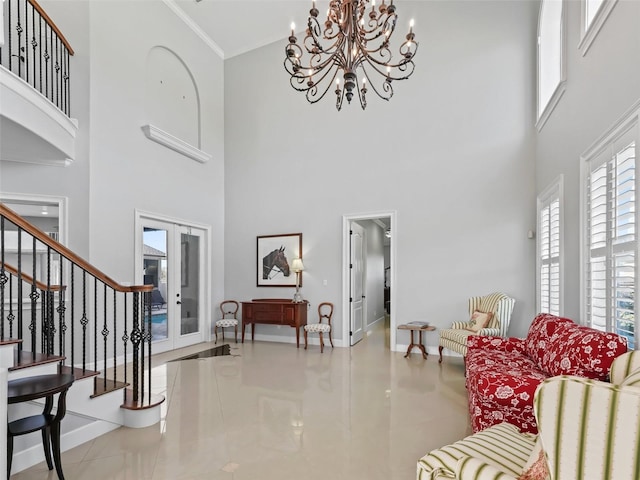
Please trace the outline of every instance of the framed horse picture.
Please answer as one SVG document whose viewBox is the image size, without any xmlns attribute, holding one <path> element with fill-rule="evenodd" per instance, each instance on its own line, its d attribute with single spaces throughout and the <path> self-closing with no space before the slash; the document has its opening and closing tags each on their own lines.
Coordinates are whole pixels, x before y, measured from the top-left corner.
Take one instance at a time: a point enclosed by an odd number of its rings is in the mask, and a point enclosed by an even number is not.
<svg viewBox="0 0 640 480">
<path fill-rule="evenodd" d="M 284 287 L 296 287 L 296 274 L 291 268 L 294 258 L 302 258 L 302 233 L 293 233 L 291 234 L 269 235 L 257 237 L 257 286 Z M 302 272 L 300 272 L 300 285 L 302 285 Z"/>
</svg>

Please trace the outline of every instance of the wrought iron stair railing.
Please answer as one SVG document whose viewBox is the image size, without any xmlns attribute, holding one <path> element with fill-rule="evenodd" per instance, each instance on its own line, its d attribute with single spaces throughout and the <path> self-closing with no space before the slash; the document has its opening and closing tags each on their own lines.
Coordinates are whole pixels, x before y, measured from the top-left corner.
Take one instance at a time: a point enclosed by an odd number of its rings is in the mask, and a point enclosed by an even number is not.
<svg viewBox="0 0 640 480">
<path fill-rule="evenodd" d="M 5 45 L 0 48 L 0 64 L 21 78 L 46 97 L 69 117 L 70 115 L 70 56 L 75 54 L 68 41 L 43 9 L 35 0 L 6 0 L 4 15 L 3 26 L 6 37 Z M 2 17 L 2 3 L 0 1 L 0 17 Z"/>
<path fill-rule="evenodd" d="M 42 231 L 0 203 L 0 341 L 20 338 L 18 359 L 23 363 L 51 360 L 58 362 L 61 370 L 71 370 L 78 377 L 100 375 L 95 381 L 95 391 L 99 394 L 131 384 L 124 392 L 123 408 L 146 408 L 161 402 L 163 398 L 151 393 L 151 285 L 126 286 L 119 284 Z"/>
</svg>

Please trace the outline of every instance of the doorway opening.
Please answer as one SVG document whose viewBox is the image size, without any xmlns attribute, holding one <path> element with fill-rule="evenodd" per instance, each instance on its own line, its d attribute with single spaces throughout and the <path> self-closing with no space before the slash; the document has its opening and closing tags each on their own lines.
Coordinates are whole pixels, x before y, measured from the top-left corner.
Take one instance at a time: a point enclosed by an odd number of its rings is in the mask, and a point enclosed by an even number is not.
<svg viewBox="0 0 640 480">
<path fill-rule="evenodd" d="M 396 231 L 396 211 L 384 211 L 365 214 L 343 215 L 343 319 L 343 336 L 345 345 L 352 346 L 373 332 L 384 332 L 388 337 L 388 349 L 396 351 L 395 291 L 394 286 L 396 253 L 394 238 Z"/>
<path fill-rule="evenodd" d="M 151 298 L 152 338 L 155 353 L 172 350 L 208 340 L 207 333 L 210 329 L 206 321 L 210 316 L 210 297 L 204 293 L 208 290 L 210 271 L 208 240 L 210 236 L 209 228 L 155 215 L 136 212 L 136 281 L 153 286 Z"/>
</svg>

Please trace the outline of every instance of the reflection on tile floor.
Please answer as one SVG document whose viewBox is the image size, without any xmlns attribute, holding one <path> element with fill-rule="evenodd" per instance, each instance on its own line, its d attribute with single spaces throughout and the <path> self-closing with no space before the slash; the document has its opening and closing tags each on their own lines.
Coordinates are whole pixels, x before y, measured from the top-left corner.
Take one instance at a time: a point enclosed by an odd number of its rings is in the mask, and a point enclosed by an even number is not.
<svg viewBox="0 0 640 480">
<path fill-rule="evenodd" d="M 63 453 L 62 460 L 66 479 L 117 479 L 300 480 L 410 480 L 415 478 L 416 460 L 430 450 L 470 434 L 462 361 L 448 358 L 440 366 L 433 354 L 426 361 L 417 353 L 405 360 L 402 352 L 391 352 L 385 346 L 388 334 L 381 325 L 353 348 L 326 348 L 322 355 L 318 346 L 297 349 L 291 344 L 260 342 L 231 345 L 231 355 L 175 362 L 170 360 L 214 347 L 208 343 L 155 356 L 154 390 L 167 396 L 160 424 L 142 429 L 121 428 Z M 10 477 L 17 480 L 58 478 L 42 463 Z"/>
</svg>

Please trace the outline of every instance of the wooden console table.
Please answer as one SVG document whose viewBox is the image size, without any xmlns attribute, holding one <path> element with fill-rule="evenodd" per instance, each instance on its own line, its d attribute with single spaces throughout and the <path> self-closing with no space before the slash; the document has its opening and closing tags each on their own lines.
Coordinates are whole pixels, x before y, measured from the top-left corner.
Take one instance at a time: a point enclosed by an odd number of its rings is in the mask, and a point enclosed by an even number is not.
<svg viewBox="0 0 640 480">
<path fill-rule="evenodd" d="M 286 325 L 293 327 L 296 331 L 296 341 L 298 349 L 300 344 L 300 328 L 307 324 L 307 316 L 308 302 L 293 303 L 291 299 L 254 299 L 250 302 L 242 302 L 242 343 L 244 343 L 245 333 L 245 326 L 251 324 L 251 340 L 254 341 L 255 324 Z"/>
</svg>

